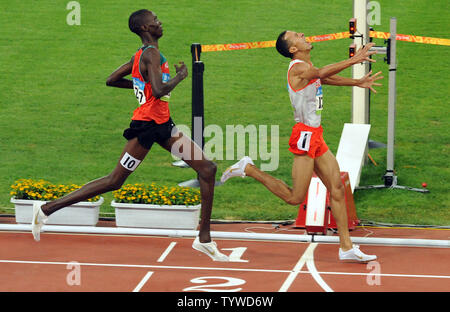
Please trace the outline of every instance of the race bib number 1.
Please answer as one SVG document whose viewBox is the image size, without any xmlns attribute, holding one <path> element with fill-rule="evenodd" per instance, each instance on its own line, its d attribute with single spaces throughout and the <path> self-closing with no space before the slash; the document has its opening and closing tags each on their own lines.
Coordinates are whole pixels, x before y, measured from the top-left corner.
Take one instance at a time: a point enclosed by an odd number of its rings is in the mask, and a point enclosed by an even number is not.
<svg viewBox="0 0 450 312">
<path fill-rule="evenodd" d="M 305 151 L 309 151 L 310 147 L 310 141 L 312 136 L 312 132 L 308 131 L 301 131 L 300 137 L 299 138 L 297 142 L 297 148 L 300 150 Z"/>
<path fill-rule="evenodd" d="M 146 98 L 144 90 L 145 88 L 145 83 L 140 80 L 137 78 L 133 78 L 133 87 L 135 95 L 140 105 L 144 104 L 146 102 Z"/>
<path fill-rule="evenodd" d="M 323 109 L 323 94 L 322 87 L 321 85 L 317 88 L 316 97 L 316 114 L 319 115 L 320 115 Z"/>
</svg>

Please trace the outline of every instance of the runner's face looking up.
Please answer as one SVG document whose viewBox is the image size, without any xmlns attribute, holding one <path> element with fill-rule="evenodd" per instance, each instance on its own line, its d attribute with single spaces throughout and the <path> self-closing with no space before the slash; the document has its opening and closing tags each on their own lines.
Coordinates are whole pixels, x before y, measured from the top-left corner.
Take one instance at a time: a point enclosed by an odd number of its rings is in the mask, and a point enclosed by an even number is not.
<svg viewBox="0 0 450 312">
<path fill-rule="evenodd" d="M 306 39 L 305 34 L 300 32 L 286 31 L 286 33 L 284 37 L 287 41 L 289 45 L 289 51 L 293 54 L 298 51 L 308 51 L 312 50 L 313 47 L 311 43 L 306 41 Z"/>
<path fill-rule="evenodd" d="M 144 24 L 145 30 L 149 32 L 154 38 L 158 39 L 163 36 L 163 31 L 162 24 L 154 13 L 150 11 L 149 10 L 144 19 Z"/>
<path fill-rule="evenodd" d="M 146 37 L 149 35 L 153 38 L 158 39 L 163 35 L 162 23 L 158 19 L 156 15 L 151 11 L 143 9 L 135 12 L 130 16 L 129 21 L 129 27 L 131 31 L 135 33 L 141 37 L 145 36 Z M 143 34 L 148 33 L 148 35 Z"/>
</svg>

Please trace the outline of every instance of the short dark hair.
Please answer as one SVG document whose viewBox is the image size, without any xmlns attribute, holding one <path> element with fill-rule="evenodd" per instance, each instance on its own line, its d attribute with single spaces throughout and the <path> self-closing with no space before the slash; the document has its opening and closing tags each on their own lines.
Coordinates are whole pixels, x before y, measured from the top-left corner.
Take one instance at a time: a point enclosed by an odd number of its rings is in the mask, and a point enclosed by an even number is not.
<svg viewBox="0 0 450 312">
<path fill-rule="evenodd" d="M 150 12 L 146 9 L 142 9 L 132 13 L 129 18 L 129 26 L 130 30 L 138 35 L 140 35 L 141 31 L 141 26 L 143 25 L 144 21 L 144 16 Z"/>
<path fill-rule="evenodd" d="M 276 48 L 279 53 L 284 56 L 288 58 L 292 58 L 293 56 L 293 54 L 289 52 L 289 46 L 288 42 L 285 38 L 285 35 L 287 31 L 283 31 L 278 37 L 276 43 Z"/>
</svg>

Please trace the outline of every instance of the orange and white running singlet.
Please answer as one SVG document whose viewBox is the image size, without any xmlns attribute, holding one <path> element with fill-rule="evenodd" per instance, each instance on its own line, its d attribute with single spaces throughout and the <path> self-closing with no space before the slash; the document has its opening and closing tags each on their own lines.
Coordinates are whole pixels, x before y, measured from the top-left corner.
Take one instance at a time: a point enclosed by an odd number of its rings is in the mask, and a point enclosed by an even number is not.
<svg viewBox="0 0 450 312">
<path fill-rule="evenodd" d="M 132 69 L 132 76 L 134 92 L 139 104 L 138 108 L 134 110 L 132 120 L 150 121 L 154 120 L 158 125 L 166 122 L 170 119 L 169 103 L 170 93 L 160 98 L 153 97 L 150 81 L 145 81 L 140 71 L 140 57 L 147 48 L 156 48 L 150 45 L 149 46 L 140 48 L 136 53 L 134 57 L 134 61 Z M 160 52 L 160 63 L 162 74 L 162 82 L 164 83 L 170 80 L 170 76 L 168 63 L 165 57 Z"/>
<path fill-rule="evenodd" d="M 323 93 L 320 79 L 312 79 L 303 89 L 293 89 L 289 82 L 289 72 L 294 65 L 303 61 L 296 59 L 290 62 L 287 75 L 288 82 L 287 86 L 292 106 L 294 110 L 294 118 L 297 123 L 293 128 L 289 143 L 289 149 L 292 153 L 300 155 L 307 154 L 312 158 L 320 157 L 329 149 L 323 139 L 323 130 L 321 124 L 321 113 L 323 109 Z"/>
</svg>

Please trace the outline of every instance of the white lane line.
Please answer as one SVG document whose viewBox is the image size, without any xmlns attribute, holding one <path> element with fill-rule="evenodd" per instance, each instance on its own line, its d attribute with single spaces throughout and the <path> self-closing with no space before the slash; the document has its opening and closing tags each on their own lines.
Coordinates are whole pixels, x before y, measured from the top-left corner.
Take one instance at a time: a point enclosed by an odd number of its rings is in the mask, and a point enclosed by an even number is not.
<svg viewBox="0 0 450 312">
<path fill-rule="evenodd" d="M 318 243 L 311 243 L 305 251 L 302 256 L 297 263 L 279 290 L 279 292 L 287 292 L 287 291 L 297 276 L 300 272 L 306 261 L 312 257 L 314 249 L 316 248 L 317 244 Z"/>
<path fill-rule="evenodd" d="M 86 263 L 77 263 L 81 266 L 115 267 L 134 268 L 168 269 L 195 270 L 210 270 L 229 271 L 252 272 L 282 273 L 292 273 L 293 270 L 258 269 L 233 268 L 207 267 L 195 267 L 175 266 L 153 265 L 144 265 L 122 264 Z M 450 275 L 423 275 L 401 274 L 386 274 L 388 273 L 379 274 L 363 272 L 357 272 L 353 273 L 347 272 L 331 272 L 323 271 L 325 272 L 317 272 L 322 275 L 342 275 L 365 276 L 370 275 L 370 276 L 393 277 L 429 278 L 450 279 Z M 4 260 L 0 260 L 0 263 L 30 264 L 39 264 L 62 265 L 66 266 L 69 264 L 73 264 L 73 262 L 59 262 L 37 261 Z M 299 270 L 297 274 L 310 274 L 310 271 L 303 271 Z"/>
<path fill-rule="evenodd" d="M 167 249 L 165 250 L 157 261 L 158 262 L 163 262 L 169 253 L 170 253 L 177 243 L 175 242 L 171 242 Z"/>
<path fill-rule="evenodd" d="M 356 273 L 344 272 L 328 272 L 324 271 L 326 272 L 318 272 L 319 274 L 324 275 L 337 275 L 362 276 L 366 276 L 370 275 L 370 276 L 391 277 L 399 277 L 420 278 L 431 278 L 446 279 L 450 279 L 450 275 L 425 275 L 403 274 L 393 274 L 385 273 L 381 274 L 371 273 L 360 272 Z"/>
<path fill-rule="evenodd" d="M 151 276 L 154 273 L 150 271 L 146 273 L 146 274 L 136 287 L 133 291 L 134 292 L 139 292 L 141 289 L 145 284 Z"/>
<path fill-rule="evenodd" d="M 212 267 L 199 267 L 177 266 L 153 265 L 145 265 L 123 264 L 115 264 L 93 263 L 77 263 L 81 266 L 88 266 L 111 267 L 138 268 L 166 269 L 197 270 L 210 270 L 227 271 L 250 272 L 256 272 L 279 273 L 288 273 L 292 271 L 290 270 L 261 269 L 239 268 Z M 28 264 L 39 264 L 62 265 L 66 265 L 72 262 L 60 262 L 38 261 L 32 261 L 10 260 L 0 260 L 0 263 L 5 263 Z"/>
<path fill-rule="evenodd" d="M 326 283 L 322 278 L 317 270 L 315 266 L 314 259 L 315 258 L 310 258 L 312 259 L 308 259 L 306 263 L 309 272 L 310 272 L 314 279 L 322 288 L 324 290 L 327 292 L 334 292 Z"/>
</svg>

